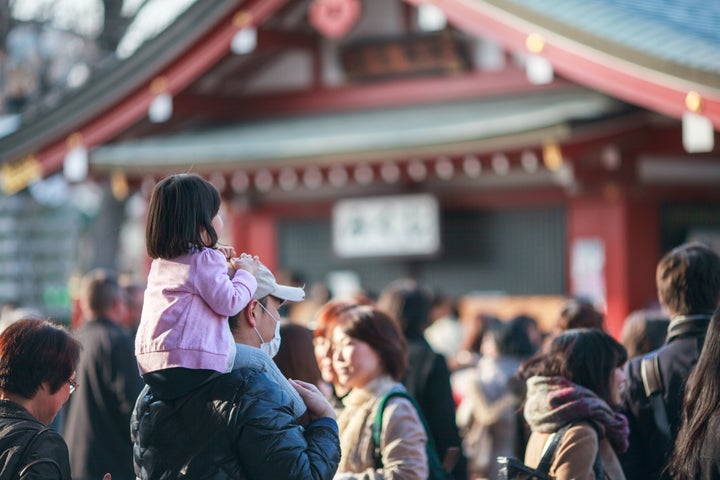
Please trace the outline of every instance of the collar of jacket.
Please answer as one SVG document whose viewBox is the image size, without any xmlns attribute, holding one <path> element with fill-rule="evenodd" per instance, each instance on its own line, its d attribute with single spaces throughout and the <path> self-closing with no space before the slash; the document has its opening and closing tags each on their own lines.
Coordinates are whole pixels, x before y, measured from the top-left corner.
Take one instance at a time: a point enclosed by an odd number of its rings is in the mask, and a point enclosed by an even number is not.
<svg viewBox="0 0 720 480">
<path fill-rule="evenodd" d="M 703 336 L 706 334 L 709 323 L 712 314 L 704 313 L 698 314 L 672 316 L 668 329 L 666 344 L 677 338 L 685 336 Z"/>
</svg>

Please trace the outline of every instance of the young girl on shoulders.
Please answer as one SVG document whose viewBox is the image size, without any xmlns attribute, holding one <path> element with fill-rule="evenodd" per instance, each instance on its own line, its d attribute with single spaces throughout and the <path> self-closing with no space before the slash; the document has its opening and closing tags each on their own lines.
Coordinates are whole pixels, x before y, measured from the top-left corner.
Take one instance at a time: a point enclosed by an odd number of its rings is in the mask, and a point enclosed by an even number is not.
<svg viewBox="0 0 720 480">
<path fill-rule="evenodd" d="M 154 189 L 149 203 L 146 233 L 146 245 L 149 256 L 153 259 L 149 274 L 140 324 L 137 332 L 135 350 L 140 372 L 143 376 L 153 372 L 186 372 L 190 370 L 204 370 L 206 374 L 230 372 L 235 354 L 235 345 L 228 323 L 228 316 L 236 314 L 249 303 L 257 287 L 254 276 L 259 264 L 258 258 L 245 254 L 236 259 L 234 248 L 217 244 L 224 223 L 218 214 L 221 203 L 219 192 L 212 184 L 195 174 L 180 174 L 164 178 Z"/>
</svg>

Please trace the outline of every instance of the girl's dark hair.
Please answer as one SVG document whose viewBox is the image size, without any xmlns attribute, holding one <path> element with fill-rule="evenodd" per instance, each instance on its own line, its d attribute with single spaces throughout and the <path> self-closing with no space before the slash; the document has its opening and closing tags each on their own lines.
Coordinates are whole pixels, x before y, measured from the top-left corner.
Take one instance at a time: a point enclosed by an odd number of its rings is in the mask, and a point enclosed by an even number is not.
<svg viewBox="0 0 720 480">
<path fill-rule="evenodd" d="M 219 211 L 221 200 L 219 193 L 212 184 L 195 174 L 179 174 L 165 178 L 156 185 L 152 193 L 148 209 L 146 233 L 146 246 L 148 254 L 151 258 L 174 258 L 204 247 L 212 247 L 218 242 L 218 236 L 212 224 L 213 219 Z"/>
<path fill-rule="evenodd" d="M 382 311 L 374 307 L 365 305 L 358 305 L 342 312 L 335 322 L 335 327 L 340 329 L 348 336 L 366 343 L 379 355 L 384 372 L 397 381 L 402 378 L 407 367 L 407 343 L 396 321 Z"/>
<path fill-rule="evenodd" d="M 0 334 L 0 390 L 32 399 L 43 382 L 47 382 L 52 393 L 57 392 L 71 377 L 76 368 L 80 352 L 80 343 L 62 328 L 48 321 L 34 318 L 25 318 L 12 324 Z"/>
<path fill-rule="evenodd" d="M 623 346 L 602 330 L 581 328 L 569 330 L 561 334 L 552 341 L 547 352 L 536 355 L 527 361 L 520 367 L 519 376 L 525 380 L 533 376 L 561 376 L 592 391 L 601 398 L 610 404 L 610 381 L 611 373 L 614 369 L 623 365 L 627 359 L 627 353 Z"/>
<path fill-rule="evenodd" d="M 672 478 L 681 480 L 700 478 L 700 457 L 699 453 L 706 438 L 716 436 L 717 432 L 708 429 L 710 419 L 720 406 L 720 309 L 715 311 L 711 319 L 703 347 L 697 363 L 689 375 L 685 389 L 681 426 L 676 439 L 674 452 L 669 465 Z"/>
</svg>

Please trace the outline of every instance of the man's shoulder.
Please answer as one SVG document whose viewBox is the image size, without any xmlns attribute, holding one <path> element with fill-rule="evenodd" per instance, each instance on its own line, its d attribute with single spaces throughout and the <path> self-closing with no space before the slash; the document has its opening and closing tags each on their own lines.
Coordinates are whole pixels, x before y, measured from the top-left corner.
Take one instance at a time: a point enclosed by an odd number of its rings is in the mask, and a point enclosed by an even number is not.
<svg viewBox="0 0 720 480">
<path fill-rule="evenodd" d="M 277 383 L 261 368 L 254 366 L 242 366 L 220 376 L 215 383 L 215 388 L 234 390 L 255 391 L 270 391 L 277 390 Z"/>
</svg>

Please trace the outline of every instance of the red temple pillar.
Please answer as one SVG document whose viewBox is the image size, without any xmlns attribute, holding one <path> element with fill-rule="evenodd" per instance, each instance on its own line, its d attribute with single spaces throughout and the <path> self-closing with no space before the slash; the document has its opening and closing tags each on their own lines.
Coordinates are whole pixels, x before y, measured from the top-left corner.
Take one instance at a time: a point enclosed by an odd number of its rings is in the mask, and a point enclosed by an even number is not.
<svg viewBox="0 0 720 480">
<path fill-rule="evenodd" d="M 278 259 L 279 258 L 277 232 L 277 221 L 273 214 L 261 211 L 252 211 L 244 209 L 231 210 L 232 222 L 232 239 L 233 245 L 238 253 L 245 252 L 260 256 L 261 261 L 274 273 L 279 264 Z"/>
<path fill-rule="evenodd" d="M 586 295 L 593 299 L 604 299 L 606 310 L 606 328 L 613 336 L 618 337 L 625 319 L 629 313 L 636 309 L 649 307 L 656 299 L 654 272 L 659 256 L 660 231 L 658 205 L 653 201 L 630 197 L 628 193 L 615 186 L 608 186 L 601 193 L 580 195 L 569 201 L 567 229 L 568 238 L 569 294 L 574 295 Z M 602 265 L 598 265 L 597 258 L 605 259 Z"/>
</svg>

